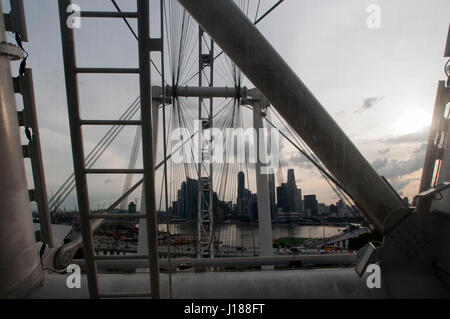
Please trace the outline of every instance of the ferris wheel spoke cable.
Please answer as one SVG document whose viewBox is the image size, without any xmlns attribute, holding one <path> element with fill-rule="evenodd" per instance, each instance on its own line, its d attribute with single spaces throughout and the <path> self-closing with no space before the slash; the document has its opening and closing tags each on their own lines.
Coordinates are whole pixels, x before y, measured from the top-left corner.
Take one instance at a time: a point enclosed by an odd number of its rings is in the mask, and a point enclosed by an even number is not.
<svg viewBox="0 0 450 319">
<path fill-rule="evenodd" d="M 256 25 L 269 15 L 273 10 L 281 4 L 284 0 L 280 0 L 273 6 L 268 10 L 259 18 L 254 22 L 254 25 Z M 200 73 L 200 71 L 198 71 L 187 80 L 184 84 L 185 85 L 186 85 Z M 224 53 L 224 51 L 220 51 L 213 59 L 213 61 L 214 61 Z M 204 68 L 203 66 L 202 71 Z"/>
<path fill-rule="evenodd" d="M 125 127 L 122 125 L 113 125 L 107 132 L 92 150 L 91 150 L 86 158 L 86 167 L 91 168 L 105 151 L 107 148 L 122 130 Z M 57 191 L 49 200 L 49 205 L 52 210 L 56 210 L 68 196 L 72 192 L 75 187 L 75 182 L 74 173 L 72 173 L 66 180 L 63 184 Z M 118 120 L 128 120 L 132 118 L 138 109 L 138 102 L 139 98 L 137 98 L 127 109 Z"/>
</svg>

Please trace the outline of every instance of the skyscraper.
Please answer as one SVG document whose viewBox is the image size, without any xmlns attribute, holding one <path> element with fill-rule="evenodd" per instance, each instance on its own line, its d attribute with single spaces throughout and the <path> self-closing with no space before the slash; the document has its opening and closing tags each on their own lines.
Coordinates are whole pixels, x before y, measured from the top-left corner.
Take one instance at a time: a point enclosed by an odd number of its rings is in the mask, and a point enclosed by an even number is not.
<svg viewBox="0 0 450 319">
<path fill-rule="evenodd" d="M 291 212 L 299 212 L 298 193 L 298 191 L 295 179 L 295 173 L 293 169 L 288 169 L 287 176 L 288 177 L 287 184 L 287 194 L 288 210 Z"/>
<path fill-rule="evenodd" d="M 289 207 L 287 197 L 287 185 L 286 183 L 282 183 L 279 187 L 276 188 L 277 192 L 277 205 L 279 209 L 280 207 L 282 212 L 287 212 L 289 211 Z"/>
<path fill-rule="evenodd" d="M 294 169 L 288 169 L 287 175 L 288 181 L 287 179 L 287 183 L 290 187 L 290 185 L 294 185 L 296 184 L 295 179 L 295 174 Z"/>
<path fill-rule="evenodd" d="M 244 193 L 245 183 L 245 177 L 244 172 L 240 171 L 238 174 L 238 185 L 237 196 L 237 200 L 238 200 L 243 197 Z"/>
<path fill-rule="evenodd" d="M 295 177 L 295 173 L 293 169 L 288 169 L 288 178 L 287 183 L 283 183 L 278 187 L 276 188 L 277 192 L 277 207 L 281 209 L 282 212 L 303 212 L 302 193 L 301 189 L 297 188 Z"/>
<path fill-rule="evenodd" d="M 274 174 L 269 174 L 268 176 L 269 192 L 270 210 L 271 214 L 271 218 L 274 219 L 276 216 L 276 212 L 275 193 L 275 178 Z"/>
<path fill-rule="evenodd" d="M 318 214 L 318 203 L 316 199 L 316 195 L 305 195 L 304 198 L 304 209 L 306 213 L 310 213 L 310 217 L 317 216 Z"/>
<path fill-rule="evenodd" d="M 240 217 L 251 218 L 251 198 L 252 194 L 251 194 L 250 190 L 246 189 L 245 186 L 245 176 L 244 172 L 240 171 L 238 174 L 237 205 L 237 216 Z"/>
</svg>

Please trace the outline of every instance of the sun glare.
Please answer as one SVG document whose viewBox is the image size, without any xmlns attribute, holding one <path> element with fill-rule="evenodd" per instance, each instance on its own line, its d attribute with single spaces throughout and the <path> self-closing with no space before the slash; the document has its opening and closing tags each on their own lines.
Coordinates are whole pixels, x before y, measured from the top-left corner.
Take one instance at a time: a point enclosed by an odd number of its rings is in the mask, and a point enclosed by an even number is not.
<svg viewBox="0 0 450 319">
<path fill-rule="evenodd" d="M 400 116 L 398 118 L 394 123 L 394 130 L 396 134 L 402 135 L 412 133 L 417 131 L 431 124 L 431 118 L 432 114 L 428 114 L 428 113 L 421 109 L 413 109 L 405 112 Z"/>
</svg>

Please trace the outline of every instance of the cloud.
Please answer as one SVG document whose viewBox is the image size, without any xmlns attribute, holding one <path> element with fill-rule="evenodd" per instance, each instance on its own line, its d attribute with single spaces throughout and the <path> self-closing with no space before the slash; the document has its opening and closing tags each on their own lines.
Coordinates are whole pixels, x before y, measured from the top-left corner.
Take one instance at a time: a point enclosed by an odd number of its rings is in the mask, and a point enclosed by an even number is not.
<svg viewBox="0 0 450 319">
<path fill-rule="evenodd" d="M 385 98 L 383 97 L 369 97 L 365 99 L 364 100 L 362 104 L 358 109 L 353 112 L 355 113 L 361 113 L 371 108 L 375 105 L 382 101 Z"/>
<path fill-rule="evenodd" d="M 395 189 L 398 190 L 399 195 L 403 196 L 403 192 L 399 191 L 400 190 L 402 189 L 410 183 L 418 180 L 418 178 L 408 178 L 406 179 L 392 179 L 390 182 L 391 186 Z"/>
<path fill-rule="evenodd" d="M 417 180 L 417 178 L 413 178 L 403 179 L 403 177 L 419 170 L 423 167 L 426 148 L 428 144 L 424 143 L 419 146 L 419 147 L 412 151 L 411 157 L 407 160 L 401 161 L 395 159 L 391 160 L 384 158 L 379 158 L 371 163 L 372 167 L 381 175 L 387 178 L 395 189 L 400 190 L 413 181 Z"/>
<path fill-rule="evenodd" d="M 423 128 L 418 131 L 411 133 L 407 134 L 383 139 L 382 141 L 389 144 L 393 144 L 414 143 L 422 143 L 427 141 L 429 133 L 430 128 L 429 126 Z"/>
<path fill-rule="evenodd" d="M 390 148 L 386 148 L 385 150 L 380 150 L 379 149 L 378 154 L 383 155 L 387 154 L 390 150 Z"/>
<path fill-rule="evenodd" d="M 281 162 L 283 166 L 292 167 L 290 166 L 295 166 L 301 168 L 312 168 L 314 167 L 312 163 L 304 156 L 298 152 L 294 153 L 288 153 L 284 155 L 282 155 Z"/>
</svg>

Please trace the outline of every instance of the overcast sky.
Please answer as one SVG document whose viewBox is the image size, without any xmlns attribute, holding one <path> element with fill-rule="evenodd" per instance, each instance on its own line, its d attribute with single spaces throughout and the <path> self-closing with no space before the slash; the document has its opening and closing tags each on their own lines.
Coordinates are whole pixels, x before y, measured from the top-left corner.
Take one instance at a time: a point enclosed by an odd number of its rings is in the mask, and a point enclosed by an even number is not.
<svg viewBox="0 0 450 319">
<path fill-rule="evenodd" d="M 413 0 L 379 1 L 349 0 L 286 0 L 257 26 L 343 129 L 379 173 L 389 178 L 394 187 L 405 196 L 413 197 L 417 192 L 438 81 L 444 79 L 443 67 L 445 62 L 443 55 L 449 24 L 450 1 L 444 0 Z M 49 195 L 56 191 L 73 169 L 72 163 L 57 5 L 57 0 L 24 0 L 26 13 L 29 41 L 25 46 L 30 55 L 27 65 L 33 69 L 36 100 L 45 170 Z M 101 20 L 83 19 L 81 28 L 75 31 L 78 66 L 102 66 L 137 67 L 137 43 L 121 19 Z M 82 118 L 117 118 L 138 95 L 137 76 L 106 76 L 80 76 L 80 101 Z M 320 202 L 331 203 L 338 199 L 316 171 L 291 147 L 285 144 L 282 153 L 283 174 L 286 179 L 286 168 L 295 168 L 297 181 L 304 194 L 317 194 Z M 120 194 L 123 186 L 123 176 L 89 178 L 91 205 L 95 208 L 114 201 Z M 106 152 L 96 167 L 126 168 L 135 130 L 130 128 Z M 109 0 L 77 1 L 83 10 L 115 10 Z M 368 28 L 366 23 L 370 13 L 366 10 L 371 3 L 381 7 L 381 28 Z M 106 129 L 84 129 L 86 153 L 93 147 Z M 135 1 L 123 0 L 117 2 L 124 11 L 135 11 Z M 158 14 L 155 9 L 152 14 L 152 35 L 158 34 Z M 276 0 L 262 0 L 259 12 L 265 12 Z M 249 16 L 254 19 L 257 1 L 250 0 Z M 74 207 L 75 199 L 72 195 L 66 203 L 66 208 Z M 4 11 L 9 9 L 9 1 L 2 0 Z M 138 191 L 132 198 L 141 197 Z M 247 80 L 244 85 L 253 87 Z M 17 63 L 12 72 L 17 73 Z M 253 181 L 249 185 L 255 191 Z"/>
</svg>

